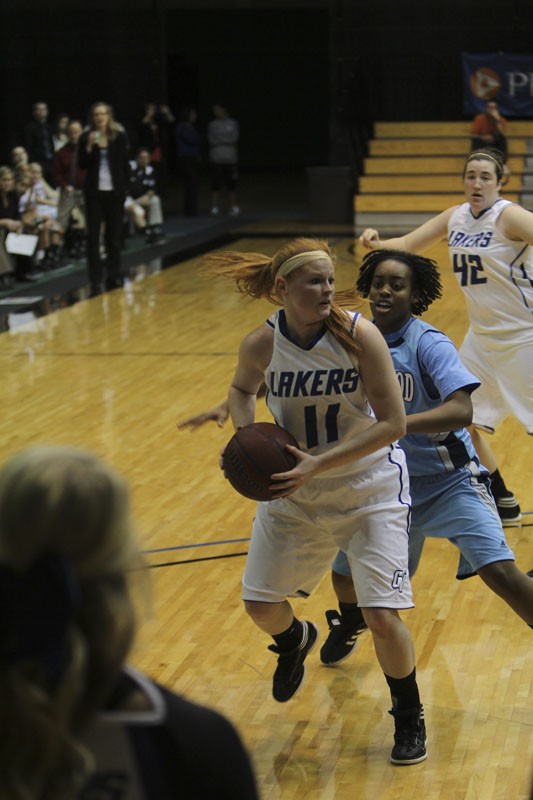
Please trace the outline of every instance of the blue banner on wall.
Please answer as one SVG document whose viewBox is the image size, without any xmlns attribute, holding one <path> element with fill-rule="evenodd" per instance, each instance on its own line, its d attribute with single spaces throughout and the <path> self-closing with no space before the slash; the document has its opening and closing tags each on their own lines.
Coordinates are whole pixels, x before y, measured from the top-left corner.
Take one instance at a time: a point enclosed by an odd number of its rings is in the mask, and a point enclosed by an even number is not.
<svg viewBox="0 0 533 800">
<path fill-rule="evenodd" d="M 496 99 L 501 113 L 505 116 L 533 117 L 533 54 L 516 54 L 494 53 L 476 54 L 462 53 L 464 97 L 464 114 L 473 115 L 485 109 L 485 104 L 488 99 Z"/>
</svg>

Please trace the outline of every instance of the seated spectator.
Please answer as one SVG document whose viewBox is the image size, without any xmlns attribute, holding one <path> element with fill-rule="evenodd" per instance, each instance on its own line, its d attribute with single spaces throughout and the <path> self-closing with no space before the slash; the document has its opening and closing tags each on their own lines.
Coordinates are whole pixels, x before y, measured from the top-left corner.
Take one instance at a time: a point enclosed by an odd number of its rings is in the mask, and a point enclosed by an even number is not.
<svg viewBox="0 0 533 800">
<path fill-rule="evenodd" d="M 26 213 L 28 205 L 36 208 L 38 214 L 48 218 L 57 219 L 57 210 L 59 197 L 58 192 L 51 187 L 44 178 L 42 169 L 39 163 L 34 162 L 29 165 L 30 173 L 30 185 L 19 201 L 19 209 L 22 215 Z"/>
<path fill-rule="evenodd" d="M 133 534 L 128 490 L 122 478 L 93 455 L 68 447 L 34 446 L 10 458 L 0 471 L 0 726 L 4 733 L 0 755 L 3 798 L 87 799 L 92 798 L 200 798 L 204 800 L 257 800 L 258 794 L 250 760 L 233 725 L 222 714 L 191 702 L 160 685 L 126 664 L 136 631 L 135 585 L 146 594 L 147 575 Z"/>
<path fill-rule="evenodd" d="M 13 168 L 14 169 L 21 165 L 25 165 L 29 164 L 29 160 L 27 150 L 22 146 L 18 145 L 13 148 L 11 152 L 11 160 Z"/>
<path fill-rule="evenodd" d="M 78 143 L 82 133 L 82 124 L 77 120 L 71 120 L 67 128 L 68 142 L 55 153 L 52 165 L 52 178 L 59 191 L 58 216 L 58 224 L 65 232 L 65 239 L 68 249 L 69 255 L 77 258 L 83 256 L 86 230 L 84 194 L 83 189 L 86 178 L 86 170 L 81 168 L 78 163 Z"/>
<path fill-rule="evenodd" d="M 28 190 L 31 185 L 31 169 L 29 164 L 20 164 L 14 172 L 15 178 L 15 190 L 19 198 Z"/>
<path fill-rule="evenodd" d="M 163 238 L 162 225 L 163 221 L 162 206 L 158 191 L 156 174 L 154 166 L 150 164 L 150 153 L 146 148 L 140 148 L 135 161 L 130 162 L 130 176 L 125 203 L 125 210 L 136 227 L 145 231 L 147 244 L 159 243 Z"/>
<path fill-rule="evenodd" d="M 68 139 L 68 131 L 67 131 L 70 118 L 69 114 L 62 112 L 55 117 L 54 124 L 52 130 L 52 137 L 54 148 L 54 152 L 56 152 L 67 143 Z"/>
<path fill-rule="evenodd" d="M 50 173 L 52 160 L 54 152 L 54 146 L 52 130 L 48 122 L 48 117 L 49 111 L 47 103 L 42 101 L 38 101 L 33 104 L 32 110 L 33 120 L 26 125 L 24 129 L 24 142 L 30 162 L 38 162 L 41 166 L 46 180 L 50 180 Z"/>
<path fill-rule="evenodd" d="M 485 111 L 480 113 L 475 116 L 471 126 L 472 142 L 472 150 L 478 149 L 488 146 L 498 148 L 504 157 L 505 162 L 507 158 L 507 135 L 506 137 L 507 126 L 506 119 L 500 114 L 497 101 L 492 99 L 486 101 Z"/>
<path fill-rule="evenodd" d="M 15 189 L 20 196 L 24 193 L 29 186 L 30 179 L 28 154 L 25 148 L 21 146 L 15 146 L 11 152 L 11 162 L 15 179 Z"/>
<path fill-rule="evenodd" d="M 42 169 L 39 163 L 34 162 L 30 164 L 30 185 L 19 200 L 19 209 L 25 232 L 38 235 L 39 239 L 37 254 L 37 260 L 42 268 L 52 268 L 59 264 L 62 238 L 62 231 L 57 219 L 58 213 L 58 192 L 52 189 L 44 179 Z"/>
<path fill-rule="evenodd" d="M 0 168 L 0 288 L 8 288 L 12 285 L 14 277 L 14 264 L 5 246 L 5 238 L 8 233 L 21 233 L 23 228 L 18 209 L 18 198 L 15 188 L 14 172 L 8 167 L 4 166 Z"/>
</svg>

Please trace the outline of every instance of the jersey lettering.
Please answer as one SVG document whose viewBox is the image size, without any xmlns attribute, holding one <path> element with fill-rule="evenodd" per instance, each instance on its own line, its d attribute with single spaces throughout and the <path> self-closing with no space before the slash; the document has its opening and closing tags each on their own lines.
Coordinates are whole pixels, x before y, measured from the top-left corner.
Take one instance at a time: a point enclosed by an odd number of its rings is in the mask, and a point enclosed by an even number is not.
<svg viewBox="0 0 533 800">
<path fill-rule="evenodd" d="M 406 402 L 413 402 L 415 391 L 415 382 L 412 373 L 406 372 L 398 372 L 396 373 L 401 390 L 403 400 Z"/>
<path fill-rule="evenodd" d="M 288 371 L 272 372 L 270 376 L 270 384 L 269 389 L 274 397 L 303 397 L 328 396 L 352 393 L 357 389 L 359 376 L 356 368 L 344 369 L 337 368 L 330 370 Z"/>
<path fill-rule="evenodd" d="M 284 373 L 287 374 L 291 374 L 295 377 L 294 392 L 294 397 L 303 396 L 309 396 L 305 386 L 307 381 L 312 377 L 312 371 L 304 372 L 301 371 L 297 373 Z M 282 393 L 281 396 L 285 396 Z"/>
<path fill-rule="evenodd" d="M 401 594 L 403 590 L 403 584 L 405 580 L 407 573 L 405 570 L 395 570 L 392 578 L 391 585 L 392 588 L 398 590 Z"/>
<path fill-rule="evenodd" d="M 285 372 L 280 374 L 278 391 L 280 396 L 291 396 L 291 390 L 294 380 L 294 373 Z M 312 373 L 307 373 L 308 378 Z"/>
<path fill-rule="evenodd" d="M 324 379 L 327 373 L 327 370 L 315 370 L 314 376 L 311 387 L 311 396 L 323 395 L 324 391 L 323 387 Z"/>
<path fill-rule="evenodd" d="M 451 231 L 448 240 L 449 247 L 478 247 L 485 248 L 489 246 L 493 235 L 493 231 L 486 231 L 475 234 L 468 234 L 458 231 Z"/>
</svg>

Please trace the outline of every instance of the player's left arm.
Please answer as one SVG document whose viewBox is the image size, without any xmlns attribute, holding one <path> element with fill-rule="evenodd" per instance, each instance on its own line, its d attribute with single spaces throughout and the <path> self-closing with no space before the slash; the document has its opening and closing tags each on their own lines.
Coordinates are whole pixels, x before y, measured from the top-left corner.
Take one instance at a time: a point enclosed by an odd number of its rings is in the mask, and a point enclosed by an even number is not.
<svg viewBox="0 0 533 800">
<path fill-rule="evenodd" d="M 514 241 L 523 241 L 530 245 L 533 245 L 533 213 L 516 204 L 513 204 L 505 208 L 498 219 L 497 226 L 501 233 L 507 238 Z"/>
<path fill-rule="evenodd" d="M 433 434 L 461 429 L 471 424 L 473 415 L 473 408 L 470 393 L 467 389 L 463 388 L 453 392 L 445 398 L 441 405 L 435 408 L 413 414 L 407 416 L 407 434 Z"/>
</svg>

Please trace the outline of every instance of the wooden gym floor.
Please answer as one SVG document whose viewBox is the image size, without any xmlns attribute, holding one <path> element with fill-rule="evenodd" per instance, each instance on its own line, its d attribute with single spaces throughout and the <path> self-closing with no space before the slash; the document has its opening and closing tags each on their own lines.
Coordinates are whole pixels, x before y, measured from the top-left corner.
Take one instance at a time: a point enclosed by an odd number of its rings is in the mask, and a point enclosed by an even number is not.
<svg viewBox="0 0 533 800">
<path fill-rule="evenodd" d="M 403 800 L 408 797 L 436 800 L 524 800 L 529 797 L 533 751 L 531 631 L 476 578 L 460 583 L 454 579 L 458 555 L 450 543 L 429 540 L 414 584 L 416 608 L 404 614 L 416 641 L 419 680 L 428 726 L 428 761 L 402 769 L 389 764 L 392 735 L 388 691 L 368 634 L 362 636 L 354 657 L 335 668 L 321 667 L 317 652 L 309 656 L 305 686 L 292 702 L 281 706 L 271 699 L 271 678 L 276 658 L 267 651 L 268 637 L 253 626 L 240 605 L 240 582 L 255 505 L 232 491 L 218 468 L 218 452 L 232 432 L 210 424 L 194 433 L 177 431 L 175 421 L 213 404 L 225 395 L 242 336 L 271 313 L 268 303 L 244 301 L 228 286 L 201 277 L 201 256 L 154 274 L 141 270 L 130 286 L 29 322 L 0 335 L 0 359 L 3 375 L 0 458 L 36 442 L 66 443 L 88 448 L 116 466 L 129 479 L 140 541 L 147 555 L 153 587 L 153 606 L 140 634 L 131 660 L 154 678 L 194 700 L 216 707 L 235 722 L 252 756 L 263 800 L 352 800 Z M 505 529 L 519 565 L 527 572 L 533 565 L 531 462 L 533 442 L 509 419 L 492 440 L 503 473 L 526 513 L 522 525 Z M 467 327 L 463 299 L 450 271 L 444 245 L 428 253 L 441 263 L 446 294 L 425 316 L 459 344 Z M 330 238 L 338 253 L 337 287 L 350 286 L 361 255 L 347 228 L 339 227 Z M 335 604 L 327 574 L 311 599 L 294 603 L 296 612 L 317 622 L 325 636 L 324 611 Z M 236 249 L 274 252 L 284 235 L 284 227 L 259 226 L 231 245 Z M 269 419 L 263 403 L 259 404 L 259 419 Z"/>
</svg>

